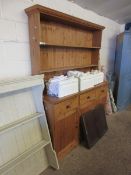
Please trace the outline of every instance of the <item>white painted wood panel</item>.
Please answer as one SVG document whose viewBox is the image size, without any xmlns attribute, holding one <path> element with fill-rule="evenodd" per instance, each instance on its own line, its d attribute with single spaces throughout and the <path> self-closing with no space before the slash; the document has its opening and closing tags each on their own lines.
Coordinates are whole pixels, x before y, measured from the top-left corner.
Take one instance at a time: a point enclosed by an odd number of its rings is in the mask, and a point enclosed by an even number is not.
<svg viewBox="0 0 131 175">
<path fill-rule="evenodd" d="M 0 82 L 0 174 L 13 175 L 36 175 L 43 171 L 49 164 L 55 168 L 59 168 L 57 159 L 56 154 L 53 149 L 52 146 L 49 132 L 42 100 L 43 84 L 43 76 L 33 76 L 25 78 L 19 80 L 5 81 Z"/>
<path fill-rule="evenodd" d="M 5 125 L 12 122 L 16 120 L 18 120 L 28 115 L 30 115 L 36 112 L 35 105 L 33 101 L 33 99 L 31 89 L 27 90 L 23 90 L 25 91 L 20 94 L 19 95 L 19 91 L 16 93 L 9 93 L 9 94 L 7 97 L 4 93 L 4 95 L 1 95 L 0 106 L 0 128 L 3 125 Z"/>
<path fill-rule="evenodd" d="M 48 166 L 48 162 L 46 154 L 44 150 L 45 149 L 41 150 L 33 155 L 23 162 L 15 167 L 14 169 L 10 170 L 10 172 L 3 174 L 6 175 L 31 175 L 29 174 L 33 175 L 37 175 L 39 174 L 44 170 L 42 169 L 46 169 Z"/>
</svg>

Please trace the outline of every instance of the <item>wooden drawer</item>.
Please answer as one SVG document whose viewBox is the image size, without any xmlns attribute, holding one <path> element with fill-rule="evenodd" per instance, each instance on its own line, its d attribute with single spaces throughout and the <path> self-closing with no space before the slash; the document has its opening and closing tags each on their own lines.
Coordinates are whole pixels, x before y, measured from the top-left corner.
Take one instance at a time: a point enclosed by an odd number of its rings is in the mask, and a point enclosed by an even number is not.
<svg viewBox="0 0 131 175">
<path fill-rule="evenodd" d="M 99 99 L 107 96 L 107 86 L 105 85 L 103 86 L 102 86 L 96 89 L 96 95 L 97 99 Z"/>
<path fill-rule="evenodd" d="M 81 115 L 87 112 L 88 111 L 93 110 L 94 109 L 96 105 L 96 101 L 94 100 L 92 101 L 91 101 L 82 105 L 81 105 L 80 109 L 80 113 Z"/>
<path fill-rule="evenodd" d="M 100 105 L 99 104 L 105 105 L 107 100 L 107 96 L 100 98 L 96 100 L 96 105 Z"/>
<path fill-rule="evenodd" d="M 96 91 L 94 90 L 92 90 L 90 91 L 80 95 L 80 106 L 82 106 L 84 104 L 95 100 L 96 96 Z"/>
<path fill-rule="evenodd" d="M 78 108 L 78 97 L 73 97 L 73 98 L 66 100 L 60 103 L 55 105 L 55 111 L 56 119 L 58 119 L 59 117 L 59 120 L 61 115 L 61 117 L 66 114 L 67 116 L 68 114 L 69 113 L 75 109 Z"/>
</svg>

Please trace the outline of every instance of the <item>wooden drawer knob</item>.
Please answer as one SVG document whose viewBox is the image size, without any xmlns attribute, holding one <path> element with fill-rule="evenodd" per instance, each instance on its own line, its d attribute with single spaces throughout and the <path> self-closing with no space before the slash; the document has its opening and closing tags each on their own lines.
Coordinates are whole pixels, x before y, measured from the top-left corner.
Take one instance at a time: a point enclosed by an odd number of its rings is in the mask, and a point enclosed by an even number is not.
<svg viewBox="0 0 131 175">
<path fill-rule="evenodd" d="M 87 99 L 90 99 L 90 96 L 87 96 Z"/>
<path fill-rule="evenodd" d="M 71 107 L 68 105 L 67 104 L 66 109 L 69 109 Z"/>
<path fill-rule="evenodd" d="M 104 92 L 104 90 L 101 90 L 101 92 Z"/>
</svg>

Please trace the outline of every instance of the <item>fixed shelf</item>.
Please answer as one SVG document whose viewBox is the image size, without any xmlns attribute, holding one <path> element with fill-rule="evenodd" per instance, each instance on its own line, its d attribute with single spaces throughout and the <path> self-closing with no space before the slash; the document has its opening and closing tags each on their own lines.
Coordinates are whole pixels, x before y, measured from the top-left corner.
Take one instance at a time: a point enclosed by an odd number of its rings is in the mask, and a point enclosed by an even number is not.
<svg viewBox="0 0 131 175">
<path fill-rule="evenodd" d="M 0 173 L 1 175 L 5 173 L 11 169 L 17 166 L 17 165 L 25 160 L 40 150 L 50 143 L 50 141 L 43 140 L 33 146 L 29 149 L 24 152 L 13 159 L 9 161 L 1 166 L 0 167 Z"/>
<path fill-rule="evenodd" d="M 34 120 L 42 116 L 44 114 L 40 113 L 36 113 L 29 115 L 23 118 L 13 122 L 5 125 L 1 127 L 0 128 L 0 134 L 3 134 L 1 133 L 6 132 L 17 127 L 29 122 L 32 120 Z"/>
<path fill-rule="evenodd" d="M 39 44 L 40 46 L 44 46 L 57 47 L 62 47 L 75 48 L 79 48 L 83 49 L 81 48 L 86 49 L 98 49 L 102 48 L 98 46 L 99 47 L 95 46 L 76 46 L 70 45 L 66 45 L 62 44 L 64 45 L 60 44 L 62 45 L 58 44 L 52 44 L 44 42 L 40 42 Z"/>
</svg>

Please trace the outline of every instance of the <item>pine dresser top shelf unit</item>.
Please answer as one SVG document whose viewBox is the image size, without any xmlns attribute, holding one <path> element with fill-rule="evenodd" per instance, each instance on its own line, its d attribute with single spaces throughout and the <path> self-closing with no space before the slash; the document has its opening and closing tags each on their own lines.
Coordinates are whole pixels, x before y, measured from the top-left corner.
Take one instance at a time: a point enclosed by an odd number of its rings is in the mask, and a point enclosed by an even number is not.
<svg viewBox="0 0 131 175">
<path fill-rule="evenodd" d="M 52 71 L 51 76 L 58 74 L 62 74 L 64 70 L 64 75 L 69 70 L 76 69 L 80 70 L 85 71 L 98 68 L 99 60 L 99 51 L 101 47 L 101 43 L 102 31 L 105 27 L 67 14 L 39 5 L 35 5 L 26 9 L 25 10 L 29 19 L 29 26 L 30 44 L 31 56 L 32 74 L 38 74 L 45 73 L 45 79 L 51 78 L 49 75 Z"/>
</svg>

